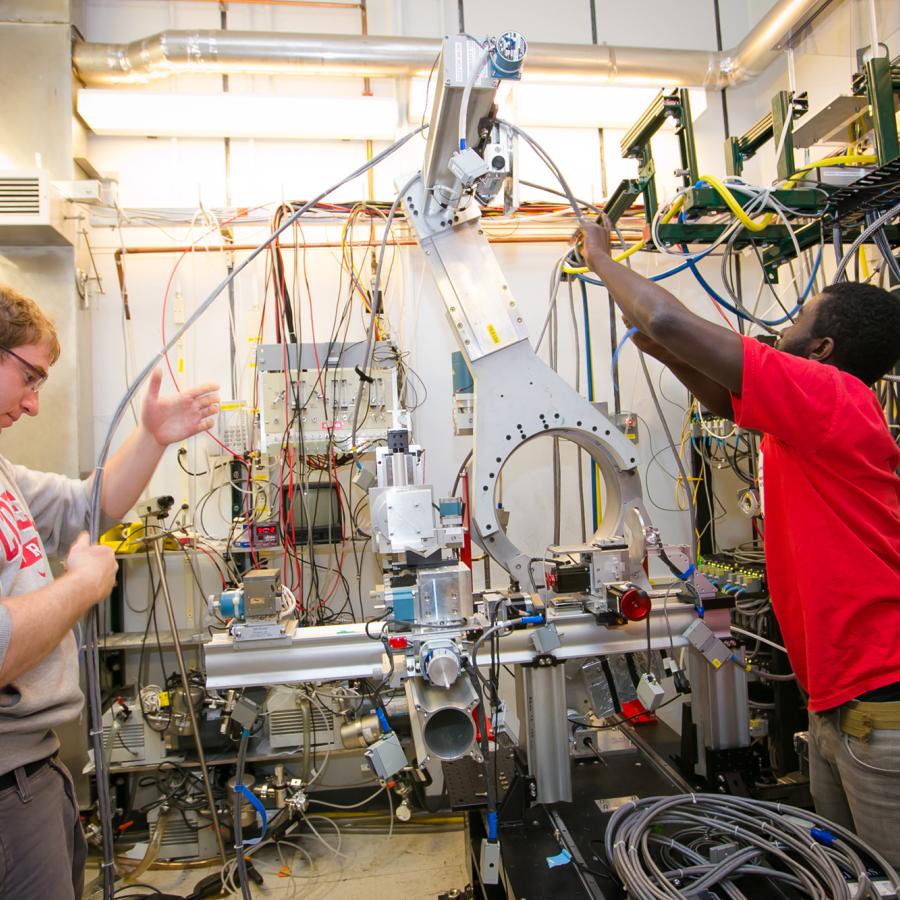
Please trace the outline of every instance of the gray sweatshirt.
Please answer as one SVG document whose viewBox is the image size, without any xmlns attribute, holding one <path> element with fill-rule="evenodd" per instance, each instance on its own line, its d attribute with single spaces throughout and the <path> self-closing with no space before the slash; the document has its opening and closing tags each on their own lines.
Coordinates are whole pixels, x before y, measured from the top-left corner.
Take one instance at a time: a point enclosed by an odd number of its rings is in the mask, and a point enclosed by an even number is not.
<svg viewBox="0 0 900 900">
<path fill-rule="evenodd" d="M 35 472 L 0 457 L 0 600 L 38 590 L 53 581 L 47 556 L 64 556 L 80 532 L 87 530 L 89 515 L 91 480 L 82 481 L 55 474 Z M 60 747 L 53 728 L 77 717 L 84 702 L 79 682 L 78 655 L 74 633 L 70 631 L 56 648 L 36 666 L 0 689 L 0 774 L 53 754 Z M 16 639 L 6 606 L 0 601 L 0 666 L 10 643 Z"/>
</svg>

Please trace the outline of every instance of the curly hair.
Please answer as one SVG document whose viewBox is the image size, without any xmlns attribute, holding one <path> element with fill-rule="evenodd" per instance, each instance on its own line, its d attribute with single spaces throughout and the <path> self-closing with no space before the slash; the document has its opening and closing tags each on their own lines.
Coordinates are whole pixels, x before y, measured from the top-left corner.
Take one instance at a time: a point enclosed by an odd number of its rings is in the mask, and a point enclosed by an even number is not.
<svg viewBox="0 0 900 900">
<path fill-rule="evenodd" d="M 34 301 L 7 285 L 0 284 L 0 346 L 12 349 L 22 346 L 46 342 L 49 348 L 51 364 L 56 362 L 60 354 L 60 345 L 54 323 L 40 308 Z"/>
<path fill-rule="evenodd" d="M 824 287 L 812 328 L 812 336 L 818 338 L 830 337 L 834 343 L 832 361 L 839 368 L 857 377 L 867 385 L 871 385 L 892 369 L 900 357 L 900 294 L 871 285 L 852 282 L 841 282 Z"/>
</svg>

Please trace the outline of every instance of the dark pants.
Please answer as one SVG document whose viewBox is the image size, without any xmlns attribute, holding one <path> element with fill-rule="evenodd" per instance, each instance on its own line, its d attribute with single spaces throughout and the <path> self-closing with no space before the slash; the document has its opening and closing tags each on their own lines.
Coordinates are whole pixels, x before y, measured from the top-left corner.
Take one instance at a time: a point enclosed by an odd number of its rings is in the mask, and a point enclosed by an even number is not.
<svg viewBox="0 0 900 900">
<path fill-rule="evenodd" d="M 74 786 L 67 769 L 54 757 L 29 777 L 21 768 L 16 770 L 16 784 L 0 791 L 0 899 L 5 900 L 81 900 L 87 847 L 80 822 Z"/>
</svg>

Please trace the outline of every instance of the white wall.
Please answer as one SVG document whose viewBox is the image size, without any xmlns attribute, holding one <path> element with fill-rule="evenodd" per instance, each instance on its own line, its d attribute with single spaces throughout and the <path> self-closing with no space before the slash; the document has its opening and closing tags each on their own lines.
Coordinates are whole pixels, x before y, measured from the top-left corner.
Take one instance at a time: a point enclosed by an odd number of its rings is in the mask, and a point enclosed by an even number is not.
<svg viewBox="0 0 900 900">
<path fill-rule="evenodd" d="M 167 334 L 173 333 L 173 295 L 179 293 L 189 314 L 225 274 L 223 254 L 188 253 L 172 276 L 178 254 L 128 254 L 125 265 L 133 319 L 124 332 L 113 255 L 117 246 L 178 245 L 194 241 L 205 228 L 168 225 L 137 227 L 124 223 L 120 229 L 94 226 L 91 237 L 107 294 L 94 297 L 94 343 L 99 348 L 94 367 L 95 438 L 99 444 L 125 387 L 125 344 L 130 344 L 129 373 L 137 371 L 160 349 L 162 297 L 171 278 Z M 428 385 L 428 399 L 415 415 L 416 437 L 428 450 L 428 477 L 440 495 L 447 492 L 469 443 L 453 436 L 450 421 L 450 354 L 454 347 L 436 290 L 415 247 L 402 250 L 388 294 L 388 313 L 412 365 Z M 97 170 L 117 177 L 122 208 L 197 210 L 223 206 L 226 194 L 223 142 L 212 140 L 89 137 L 87 153 Z M 230 190 L 235 206 L 268 206 L 259 214 L 268 215 L 279 200 L 308 198 L 365 160 L 363 142 L 299 142 L 258 140 L 232 140 Z M 619 44 L 714 49 L 713 3 L 700 0 L 679 4 L 676 16 L 669 2 L 644 3 L 638 29 L 631 9 L 598 0 L 598 39 Z M 622 404 L 642 416 L 640 445 L 648 508 L 667 541 L 687 541 L 687 517 L 674 508 L 671 460 L 631 347 L 622 353 Z M 797 51 L 798 89 L 809 89 L 814 110 L 848 85 L 852 48 L 866 37 L 863 3 L 847 0 L 822 17 L 817 30 Z M 213 3 L 85 0 L 81 28 L 88 40 L 122 42 L 169 28 L 219 28 L 219 12 Z M 510 4 L 495 2 L 466 3 L 466 29 L 478 33 L 516 27 L 536 41 L 589 42 L 590 24 L 587 0 Z M 537 556 L 550 541 L 550 452 L 538 444 L 523 449 L 509 465 L 504 482 L 504 503 L 512 512 L 511 535 Z M 545 314 L 549 276 L 561 244 L 495 245 L 497 255 L 534 336 Z M 533 129 L 533 133 L 562 167 L 575 192 L 591 200 L 601 199 L 601 156 L 596 128 Z M 228 16 L 229 28 L 358 34 L 357 14 L 342 11 L 232 4 Z M 228 384 L 226 301 L 223 296 L 184 342 L 184 384 L 212 379 Z M 371 1 L 369 32 L 437 36 L 456 27 L 456 2 Z M 263 296 L 264 268 L 254 263 L 236 281 L 236 326 L 243 399 L 249 399 L 251 343 Z M 230 89 L 248 92 L 349 96 L 361 92 L 357 79 L 233 77 Z M 337 250 L 310 250 L 308 259 L 316 328 L 321 337 L 331 320 L 339 286 L 339 255 Z M 743 130 L 768 108 L 769 97 L 785 80 L 778 62 L 755 84 L 728 94 L 732 132 Z M 607 298 L 603 289 L 589 288 L 598 399 L 612 401 Z M 708 107 L 695 123 L 701 167 L 722 174 L 724 135 L 718 94 L 708 95 Z M 417 139 L 375 172 L 375 197 L 390 201 L 395 180 L 419 166 L 424 143 Z M 771 2 L 748 3 L 723 1 L 723 44 L 734 45 Z M 191 485 L 169 452 L 154 478 L 150 491 L 191 499 Z M 654 142 L 662 199 L 675 191 L 676 142 L 668 131 Z M 578 540 L 576 474 L 569 455 L 563 476 L 564 540 Z M 686 392 L 651 361 L 666 398 L 663 402 L 672 432 L 679 436 Z M 717 319 L 712 304 L 687 273 L 671 279 L 666 285 L 693 309 Z M 617 158 L 622 126 L 605 132 L 608 187 L 635 171 L 635 163 Z M 561 290 L 561 373 L 574 382 L 574 345 L 565 289 Z M 157 84 L 154 90 L 219 90 L 218 77 L 182 77 Z M 896 53 L 899 10 L 894 2 L 878 2 L 885 35 Z M 521 161 L 523 176 L 549 185 L 551 176 L 526 152 Z M 736 517 L 721 530 L 723 544 L 747 539 L 746 523 Z M 234 226 L 238 243 L 254 243 L 266 234 L 263 224 Z M 639 253 L 634 268 L 650 273 L 670 267 L 668 259 Z M 333 195 L 339 201 L 365 198 L 366 179 L 359 179 Z M 310 223 L 303 228 L 310 242 L 336 237 L 337 229 Z M 374 91 L 404 99 L 407 85 L 375 79 Z M 209 441 L 203 438 L 191 449 L 191 465 L 202 467 Z M 732 505 L 735 486 L 723 479 L 722 499 Z M 717 261 L 703 262 L 708 277 L 718 285 Z M 361 316 L 355 315 L 349 338 L 363 336 Z M 758 172 L 770 176 L 772 163 L 762 152 Z M 575 309 L 581 329 L 580 297 Z"/>
<path fill-rule="evenodd" d="M 843 0 L 833 4 L 815 20 L 815 26 L 794 48 L 795 90 L 809 94 L 809 111 L 799 124 L 817 114 L 837 96 L 851 94 L 850 83 L 857 66 L 856 50 L 870 45 L 870 26 L 867 0 Z M 727 93 L 732 134 L 740 134 L 771 109 L 771 98 L 777 91 L 790 88 L 788 55 L 786 51 L 780 60 L 772 64 L 755 82 Z M 875 0 L 879 42 L 887 45 L 892 58 L 900 54 L 900 5 L 894 0 Z M 744 175 L 751 181 L 769 181 L 774 175 L 774 148 L 769 144 L 747 165 Z M 828 155 L 823 151 L 813 151 L 812 158 Z M 797 162 L 804 160 L 803 151 L 798 151 Z"/>
</svg>

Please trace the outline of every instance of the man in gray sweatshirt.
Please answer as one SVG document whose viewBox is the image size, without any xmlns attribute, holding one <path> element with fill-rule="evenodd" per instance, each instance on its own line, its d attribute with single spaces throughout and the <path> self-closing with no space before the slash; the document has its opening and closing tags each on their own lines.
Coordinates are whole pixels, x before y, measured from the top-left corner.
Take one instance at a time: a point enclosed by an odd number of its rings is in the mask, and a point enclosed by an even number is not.
<svg viewBox="0 0 900 900">
<path fill-rule="evenodd" d="M 53 729 L 79 715 L 82 705 L 74 624 L 110 593 L 118 566 L 111 548 L 89 543 L 87 533 L 92 476 L 83 482 L 55 474 L 35 472 L 0 457 L 0 898 L 52 898 L 58 900 L 80 899 L 86 850 L 71 778 L 56 756 L 60 744 Z M 161 370 L 152 374 L 137 428 L 105 465 L 101 499 L 103 513 L 114 520 L 123 517 L 139 498 L 167 446 L 211 428 L 218 405 L 217 386 L 208 384 L 173 396 L 160 397 Z M 10 427 L 23 415 L 38 415 L 40 391 L 61 351 L 54 326 L 32 300 L 0 284 L 0 431 Z M 47 559 L 65 556 L 65 574 L 54 580 Z"/>
</svg>

